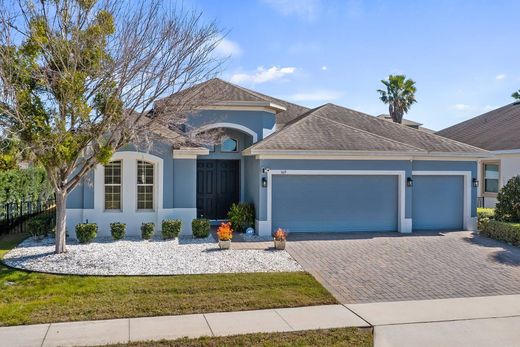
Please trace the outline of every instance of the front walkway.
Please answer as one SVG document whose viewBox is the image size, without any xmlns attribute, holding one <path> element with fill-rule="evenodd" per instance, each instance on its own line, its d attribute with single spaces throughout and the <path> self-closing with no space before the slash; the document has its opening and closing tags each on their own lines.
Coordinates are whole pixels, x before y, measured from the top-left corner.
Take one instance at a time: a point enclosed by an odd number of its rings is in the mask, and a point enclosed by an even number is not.
<svg viewBox="0 0 520 347">
<path fill-rule="evenodd" d="M 290 234 L 287 249 L 305 270 L 309 272 L 319 281 L 342 303 L 355 303 L 469 297 L 497 295 L 520 294 L 520 248 L 467 232 L 427 233 L 418 232 L 406 235 L 394 233 L 370 234 Z"/>
</svg>

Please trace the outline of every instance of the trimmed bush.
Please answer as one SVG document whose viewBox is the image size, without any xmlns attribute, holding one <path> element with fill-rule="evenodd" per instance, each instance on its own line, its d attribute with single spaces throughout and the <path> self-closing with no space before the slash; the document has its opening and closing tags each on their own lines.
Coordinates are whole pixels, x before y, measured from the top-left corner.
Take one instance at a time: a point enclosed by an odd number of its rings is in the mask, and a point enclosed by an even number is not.
<svg viewBox="0 0 520 347">
<path fill-rule="evenodd" d="M 491 208 L 477 208 L 477 213 L 478 229 L 481 230 L 483 229 L 485 223 L 487 223 L 495 218 L 495 209 Z"/>
<path fill-rule="evenodd" d="M 520 246 L 520 223 L 511 223 L 492 220 L 487 221 L 489 222 L 483 224 L 483 227 L 480 233 L 494 239 L 506 242 L 512 244 L 516 246 Z"/>
<path fill-rule="evenodd" d="M 124 238 L 126 234 L 126 224 L 124 223 L 115 222 L 110 224 L 111 234 L 114 240 L 120 240 Z"/>
<path fill-rule="evenodd" d="M 228 217 L 230 221 L 233 230 L 243 232 L 249 227 L 254 227 L 255 219 L 255 210 L 253 204 L 245 203 L 241 203 L 237 204 L 233 203 L 228 213 Z"/>
<path fill-rule="evenodd" d="M 52 222 L 52 217 L 41 215 L 40 216 L 36 216 L 30 219 L 27 223 L 28 229 L 29 229 L 29 233 L 34 237 L 42 237 L 46 236 L 49 231 L 50 231 Z"/>
<path fill-rule="evenodd" d="M 178 219 L 167 219 L 162 221 L 162 233 L 163 239 L 167 240 L 168 239 L 174 239 L 180 234 L 182 227 L 182 221 Z"/>
<path fill-rule="evenodd" d="M 194 237 L 197 238 L 205 238 L 209 236 L 210 232 L 210 224 L 209 220 L 205 219 L 194 219 L 192 222 L 192 232 Z"/>
<path fill-rule="evenodd" d="M 506 185 L 501 188 L 497 196 L 497 201 L 495 213 L 497 221 L 498 220 L 517 223 L 520 222 L 520 175 L 512 178 L 508 181 Z"/>
<path fill-rule="evenodd" d="M 76 234 L 77 240 L 78 238 L 79 243 L 83 244 L 88 243 L 94 239 L 97 235 L 98 228 L 97 224 L 93 223 L 84 223 L 80 224 L 77 224 L 75 228 Z"/>
<path fill-rule="evenodd" d="M 151 223 L 142 223 L 141 230 L 142 239 L 147 240 L 151 239 L 153 237 L 155 225 L 152 221 Z"/>
</svg>

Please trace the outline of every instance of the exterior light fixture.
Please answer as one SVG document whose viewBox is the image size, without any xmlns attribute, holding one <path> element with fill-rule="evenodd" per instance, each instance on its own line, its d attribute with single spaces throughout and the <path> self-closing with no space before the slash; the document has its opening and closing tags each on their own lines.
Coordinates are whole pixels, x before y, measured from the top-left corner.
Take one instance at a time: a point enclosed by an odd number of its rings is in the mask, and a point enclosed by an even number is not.
<svg viewBox="0 0 520 347">
<path fill-rule="evenodd" d="M 407 186 L 409 187 L 413 187 L 413 179 L 410 177 L 408 177 L 406 181 Z"/>
<path fill-rule="evenodd" d="M 267 179 L 266 177 L 262 177 L 262 187 L 266 188 L 267 186 Z"/>
<path fill-rule="evenodd" d="M 262 168 L 262 173 L 268 173 L 270 170 L 270 168 Z"/>
<path fill-rule="evenodd" d="M 479 185 L 479 181 L 475 178 L 472 179 L 473 187 L 478 187 Z"/>
</svg>

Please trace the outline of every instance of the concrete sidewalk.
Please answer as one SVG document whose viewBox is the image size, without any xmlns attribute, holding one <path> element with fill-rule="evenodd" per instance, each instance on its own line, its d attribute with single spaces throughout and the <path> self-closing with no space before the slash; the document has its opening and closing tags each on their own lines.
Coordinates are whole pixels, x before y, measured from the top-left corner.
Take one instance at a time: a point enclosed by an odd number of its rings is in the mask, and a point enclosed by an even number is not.
<svg viewBox="0 0 520 347">
<path fill-rule="evenodd" d="M 264 332 L 281 332 L 303 330 L 348 327 L 370 327 L 370 325 L 342 305 L 326 305 L 319 306 L 249 311 L 213 313 L 175 316 L 152 317 L 76 322 L 57 323 L 0 328 L 0 345 L 5 346 L 85 346 L 167 339 L 174 339 L 184 337 L 220 336 Z"/>
<path fill-rule="evenodd" d="M 53 346 L 98 345 L 189 337 L 234 335 L 238 334 L 280 332 L 346 327 L 374 327 L 374 339 L 376 347 L 437 346 L 449 347 L 454 346 L 519 346 L 520 337 L 520 295 L 499 296 L 412 301 L 390 302 L 344 305 L 330 305 L 250 311 L 228 312 L 186 315 L 59 323 L 9 327 L 0 328 L 0 345 L 5 346 Z"/>
<path fill-rule="evenodd" d="M 509 295 L 507 296 L 497 296 L 449 299 L 391 302 L 345 305 L 352 311 L 374 326 L 374 341 L 375 347 L 457 347 L 520 346 L 520 295 Z"/>
</svg>

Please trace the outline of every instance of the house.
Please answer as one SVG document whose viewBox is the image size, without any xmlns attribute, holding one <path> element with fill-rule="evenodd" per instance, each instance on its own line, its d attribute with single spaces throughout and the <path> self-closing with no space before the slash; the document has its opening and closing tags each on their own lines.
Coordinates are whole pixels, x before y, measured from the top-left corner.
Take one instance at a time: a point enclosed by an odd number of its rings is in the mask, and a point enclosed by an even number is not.
<svg viewBox="0 0 520 347">
<path fill-rule="evenodd" d="M 494 207 L 496 203 L 496 197 L 499 190 L 509 179 L 520 174 L 520 102 L 515 102 L 483 114 L 440 131 L 436 134 L 452 139 L 488 150 L 492 153 L 492 157 L 479 160 L 478 171 L 479 178 L 482 183 L 479 190 L 479 204 L 484 207 Z"/>
<path fill-rule="evenodd" d="M 401 124 L 412 128 L 432 133 L 436 131 L 423 127 L 423 124 L 409 119 L 403 118 L 401 122 Z M 377 116 L 377 118 L 389 121 L 393 121 L 392 117 L 388 114 L 381 114 Z"/>
<path fill-rule="evenodd" d="M 485 150 L 332 104 L 323 105 L 312 110 L 213 78 L 200 85 L 200 89 L 221 95 L 218 103 L 203 105 L 188 117 L 187 123 L 199 132 L 217 128 L 226 132 L 221 144 L 208 148 L 194 147 L 174 148 L 166 143 L 157 143 L 148 151 L 139 151 L 132 145 L 114 153 L 111 163 L 105 166 L 99 165 L 90 173 L 90 184 L 84 183 L 71 193 L 67 207 L 69 233 L 73 233 L 74 224 L 87 221 L 98 223 L 101 235 L 109 235 L 109 223 L 119 221 L 127 223 L 128 234 L 138 234 L 141 222 L 155 222 L 158 227 L 164 218 L 179 218 L 183 220 L 183 233 L 191 234 L 191 220 L 201 216 L 215 221 L 224 220 L 232 202 L 246 202 L 254 204 L 256 212 L 255 231 L 261 235 L 269 235 L 278 227 L 300 232 L 348 232 L 395 231 L 406 233 L 417 230 L 474 230 L 476 223 L 477 161 L 489 155 Z"/>
</svg>

